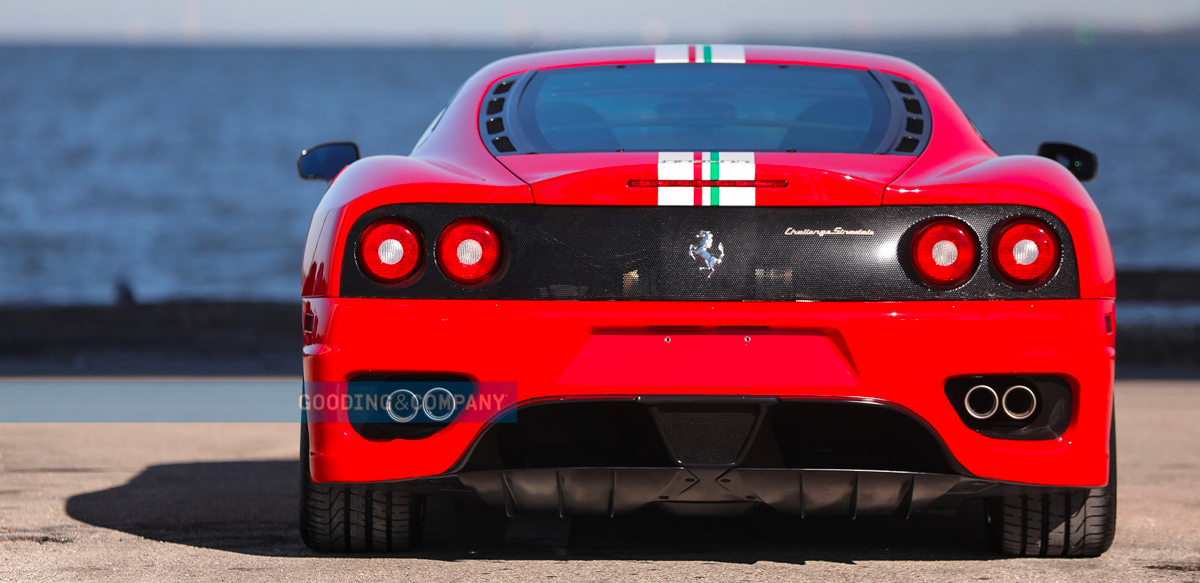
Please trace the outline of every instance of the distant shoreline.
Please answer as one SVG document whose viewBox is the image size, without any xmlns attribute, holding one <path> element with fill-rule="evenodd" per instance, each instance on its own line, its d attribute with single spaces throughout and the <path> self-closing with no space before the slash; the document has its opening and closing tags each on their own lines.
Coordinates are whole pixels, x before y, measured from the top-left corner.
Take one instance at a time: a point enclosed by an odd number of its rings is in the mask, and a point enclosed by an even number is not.
<svg viewBox="0 0 1200 583">
<path fill-rule="evenodd" d="M 530 35 L 520 38 L 453 34 L 441 37 L 403 38 L 391 33 L 383 35 L 355 34 L 333 34 L 322 37 L 306 36 L 303 40 L 275 37 L 225 36 L 182 38 L 164 34 L 130 37 L 123 33 L 78 35 L 72 37 L 50 34 L 7 35 L 0 38 L 0 47 L 70 47 L 140 49 L 326 50 L 330 49 L 439 50 L 500 50 L 514 53 L 596 46 L 697 43 L 695 34 L 672 35 L 651 39 L 639 34 L 618 35 L 606 34 L 590 38 L 570 35 L 578 41 L 566 42 L 561 35 L 549 36 Z M 855 48 L 882 46 L 899 46 L 925 48 L 958 44 L 1019 43 L 1034 42 L 1083 46 L 1107 45 L 1111 43 L 1188 43 L 1200 41 L 1200 26 L 1192 21 L 1175 24 L 1163 24 L 1143 31 L 1134 25 L 1034 25 L 992 31 L 946 27 L 934 34 L 924 30 L 906 32 L 904 27 L 875 31 L 867 35 L 861 32 L 823 33 L 808 31 L 791 33 L 754 28 L 719 33 L 716 40 L 728 44 L 791 45 Z"/>
<path fill-rule="evenodd" d="M 240 375 L 300 375 L 301 334 L 300 299 L 294 302 L 181 301 L 117 306 L 0 306 L 0 376 L 27 375 L 153 375 L 157 374 Z M 1122 322 L 1118 308 L 1118 365 L 1133 367 L 1200 367 L 1200 322 L 1161 324 Z M 1122 271 L 1118 278 L 1121 301 L 1158 302 L 1165 306 L 1200 303 L 1200 271 Z"/>
</svg>

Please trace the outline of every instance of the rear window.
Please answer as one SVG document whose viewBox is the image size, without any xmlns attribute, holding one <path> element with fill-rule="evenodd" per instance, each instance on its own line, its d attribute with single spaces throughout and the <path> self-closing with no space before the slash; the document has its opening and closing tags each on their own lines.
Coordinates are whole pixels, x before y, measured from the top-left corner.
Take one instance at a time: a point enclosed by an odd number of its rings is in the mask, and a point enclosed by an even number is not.
<svg viewBox="0 0 1200 583">
<path fill-rule="evenodd" d="M 885 90 L 868 71 L 822 67 L 757 64 L 696 64 L 690 63 L 576 67 L 535 72 L 520 95 L 516 115 L 530 150 L 541 152 L 686 151 L 749 151 L 847 153 L 873 153 L 880 150 L 891 123 L 891 107 Z"/>
</svg>

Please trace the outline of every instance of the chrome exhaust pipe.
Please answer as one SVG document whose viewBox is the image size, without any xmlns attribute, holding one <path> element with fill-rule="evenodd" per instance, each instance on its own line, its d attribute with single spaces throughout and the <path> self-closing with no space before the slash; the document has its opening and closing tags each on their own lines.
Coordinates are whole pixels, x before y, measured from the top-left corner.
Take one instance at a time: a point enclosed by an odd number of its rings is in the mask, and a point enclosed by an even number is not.
<svg viewBox="0 0 1200 583">
<path fill-rule="evenodd" d="M 1015 420 L 1024 420 L 1032 416 L 1037 406 L 1037 397 L 1033 390 L 1023 385 L 1017 385 L 1007 389 L 1002 398 L 1002 407 L 1005 414 L 1009 417 Z"/>
<path fill-rule="evenodd" d="M 964 401 L 965 410 L 973 417 L 982 420 L 990 418 L 997 412 L 1000 404 L 1000 400 L 995 390 L 989 386 L 985 385 L 976 385 L 967 391 Z"/>
<path fill-rule="evenodd" d="M 405 389 L 398 389 L 388 395 L 385 408 L 387 414 L 395 421 L 399 423 L 407 423 L 413 421 L 421 409 L 420 400 L 416 394 L 409 390 Z"/>
<path fill-rule="evenodd" d="M 429 419 L 435 422 L 443 422 L 450 418 L 454 413 L 457 407 L 455 396 L 449 390 L 442 387 L 434 387 L 427 392 L 421 403 L 422 410 Z"/>
</svg>

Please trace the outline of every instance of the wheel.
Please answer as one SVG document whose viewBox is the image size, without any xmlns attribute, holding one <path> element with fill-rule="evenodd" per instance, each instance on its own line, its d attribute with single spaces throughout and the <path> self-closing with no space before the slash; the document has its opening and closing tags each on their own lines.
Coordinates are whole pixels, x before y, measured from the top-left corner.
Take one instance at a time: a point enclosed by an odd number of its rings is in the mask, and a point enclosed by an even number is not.
<svg viewBox="0 0 1200 583">
<path fill-rule="evenodd" d="M 1114 422 L 1110 435 L 1110 477 L 1108 485 L 1101 488 L 1081 489 L 1036 495 L 1022 495 L 991 498 L 986 503 L 988 526 L 992 541 L 997 550 L 1006 555 L 1028 557 L 1097 557 L 1109 549 L 1115 536 L 1117 487 L 1115 429 Z"/>
<path fill-rule="evenodd" d="M 424 513 L 424 499 L 420 496 L 397 492 L 385 485 L 360 484 L 352 485 L 312 483 L 309 465 L 308 425 L 303 424 L 301 432 L 300 518 L 301 537 L 304 543 L 315 551 L 329 553 L 388 553 L 409 551 L 419 544 L 423 525 Z"/>
</svg>

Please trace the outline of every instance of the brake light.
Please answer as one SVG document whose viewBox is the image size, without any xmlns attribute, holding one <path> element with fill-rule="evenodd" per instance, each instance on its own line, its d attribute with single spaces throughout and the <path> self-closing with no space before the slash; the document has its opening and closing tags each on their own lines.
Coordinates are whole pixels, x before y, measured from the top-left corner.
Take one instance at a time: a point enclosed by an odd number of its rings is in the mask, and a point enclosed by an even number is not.
<svg viewBox="0 0 1200 583">
<path fill-rule="evenodd" d="M 912 241 L 911 250 L 912 263 L 919 276 L 934 287 L 954 287 L 964 282 L 971 274 L 975 266 L 978 255 L 978 245 L 968 226 L 960 221 L 943 217 L 930 222 L 917 231 Z"/>
<path fill-rule="evenodd" d="M 1026 218 L 1016 220 L 1002 227 L 995 238 L 995 242 L 992 246 L 992 262 L 1002 275 L 1013 283 L 1022 286 L 1036 285 L 1045 281 L 1054 273 L 1059 261 L 1059 242 L 1050 227 L 1043 222 L 1035 219 Z"/>
<path fill-rule="evenodd" d="M 413 276 L 417 269 L 421 257 L 420 243 L 415 233 L 405 225 L 393 219 L 384 219 L 369 226 L 360 238 L 359 247 L 360 261 L 366 273 L 374 279 L 383 283 L 395 284 L 403 282 Z"/>
<path fill-rule="evenodd" d="M 445 228 L 438 240 L 437 256 L 440 267 L 446 276 L 457 283 L 465 285 L 477 285 L 485 282 L 493 276 L 499 266 L 501 255 L 501 243 L 494 229 L 481 220 L 468 218 L 456 221 Z"/>
<path fill-rule="evenodd" d="M 626 185 L 633 188 L 654 187 L 743 187 L 766 188 L 785 188 L 788 184 L 786 180 L 629 180 Z"/>
</svg>

